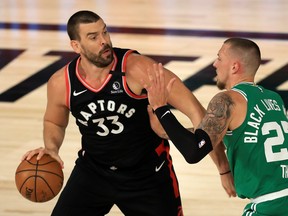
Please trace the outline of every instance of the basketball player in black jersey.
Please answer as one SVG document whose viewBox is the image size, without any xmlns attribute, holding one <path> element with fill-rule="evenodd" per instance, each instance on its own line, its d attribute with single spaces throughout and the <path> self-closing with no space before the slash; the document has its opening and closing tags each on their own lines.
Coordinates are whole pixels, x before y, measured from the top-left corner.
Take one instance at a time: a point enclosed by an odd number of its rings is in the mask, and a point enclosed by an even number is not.
<svg viewBox="0 0 288 216">
<path fill-rule="evenodd" d="M 80 11 L 71 16 L 68 22 L 67 29 L 73 49 L 79 56 L 54 74 L 48 82 L 48 100 L 44 120 L 44 142 L 45 148 L 40 148 L 29 151 L 24 155 L 22 159 L 30 159 L 34 154 L 38 154 L 38 160 L 45 154 L 49 154 L 57 160 L 63 167 L 63 162 L 58 153 L 63 141 L 69 118 L 69 111 L 74 116 L 82 137 L 82 145 L 74 168 L 66 184 L 52 213 L 53 216 L 102 216 L 108 214 L 114 203 L 126 216 L 179 216 L 183 214 L 178 183 L 169 152 L 169 145 L 168 141 L 159 137 L 151 128 L 147 111 L 148 101 L 141 80 L 149 81 L 147 69 L 155 63 L 151 58 L 140 55 L 137 51 L 117 48 L 113 48 L 105 23 L 98 15 L 90 11 Z M 199 123 L 203 115 L 203 108 L 194 96 L 173 73 L 165 69 L 167 82 L 175 76 L 177 80 L 169 98 L 169 103 L 189 117 L 195 126 Z M 228 164 L 224 151 L 221 157 L 213 157 L 220 172 L 227 169 Z M 228 177 L 221 181 L 228 194 L 233 192 L 233 179 Z"/>
</svg>

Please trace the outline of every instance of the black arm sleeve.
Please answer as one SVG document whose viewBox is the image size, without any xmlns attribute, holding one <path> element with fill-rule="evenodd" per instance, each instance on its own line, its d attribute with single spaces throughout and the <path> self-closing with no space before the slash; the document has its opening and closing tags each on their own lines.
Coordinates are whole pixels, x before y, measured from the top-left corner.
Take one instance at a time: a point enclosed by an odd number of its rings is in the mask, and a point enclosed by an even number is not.
<svg viewBox="0 0 288 216">
<path fill-rule="evenodd" d="M 169 109 L 168 106 L 163 106 L 156 109 L 155 112 L 161 124 L 169 137 L 173 143 L 183 156 L 188 163 L 196 163 L 203 159 L 209 152 L 213 150 L 210 138 L 204 130 L 198 129 L 193 133 L 184 128 Z"/>
</svg>

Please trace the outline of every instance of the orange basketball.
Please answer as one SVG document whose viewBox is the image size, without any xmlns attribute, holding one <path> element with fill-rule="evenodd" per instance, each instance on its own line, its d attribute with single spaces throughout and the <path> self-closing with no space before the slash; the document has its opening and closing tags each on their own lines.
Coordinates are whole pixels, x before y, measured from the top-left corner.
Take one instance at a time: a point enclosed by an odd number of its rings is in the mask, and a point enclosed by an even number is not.
<svg viewBox="0 0 288 216">
<path fill-rule="evenodd" d="M 54 198 L 60 191 L 63 185 L 64 177 L 62 169 L 59 163 L 54 159 L 50 155 L 46 154 L 40 160 L 36 160 L 37 155 L 34 155 L 29 161 L 27 160 L 22 161 L 17 168 L 15 175 L 15 182 L 18 190 L 22 196 L 29 200 L 33 202 L 45 202 L 50 200 Z"/>
</svg>

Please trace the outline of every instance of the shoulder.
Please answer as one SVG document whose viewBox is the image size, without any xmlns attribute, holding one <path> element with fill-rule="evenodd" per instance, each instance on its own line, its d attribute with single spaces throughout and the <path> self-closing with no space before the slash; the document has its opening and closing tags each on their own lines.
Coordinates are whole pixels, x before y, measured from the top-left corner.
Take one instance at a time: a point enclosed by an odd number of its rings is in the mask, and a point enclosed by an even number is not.
<svg viewBox="0 0 288 216">
<path fill-rule="evenodd" d="M 47 85 L 48 93 L 51 92 L 55 92 L 55 94 L 58 94 L 56 93 L 57 91 L 60 95 L 62 91 L 64 94 L 65 92 L 66 87 L 65 74 L 65 70 L 66 66 L 62 68 L 54 73 L 49 79 Z"/>
<path fill-rule="evenodd" d="M 224 118 L 227 119 L 229 130 L 233 130 L 241 125 L 245 118 L 247 110 L 247 103 L 244 97 L 238 92 L 231 90 L 228 91 L 220 92 L 213 97 L 208 106 L 207 112 L 213 113 L 216 115 Z"/>
<path fill-rule="evenodd" d="M 215 108 L 220 108 L 224 106 L 228 106 L 226 107 L 228 108 L 234 105 L 235 103 L 233 99 L 234 94 L 230 91 L 222 91 L 224 92 L 217 93 L 211 100 L 209 104 L 209 106 L 215 106 Z"/>
<path fill-rule="evenodd" d="M 279 100 L 283 102 L 283 99 L 281 95 L 275 91 L 262 87 L 262 89 L 264 89 L 266 94 L 270 96 L 272 99 Z"/>
<path fill-rule="evenodd" d="M 245 97 L 240 93 L 236 91 L 232 90 L 228 90 L 226 91 L 220 92 L 215 95 L 212 99 L 211 101 L 218 102 L 225 102 L 227 104 L 233 105 L 237 105 L 238 103 L 242 103 L 246 101 Z"/>
<path fill-rule="evenodd" d="M 127 69 L 132 69 L 136 68 L 140 69 L 142 68 L 146 69 L 147 66 L 151 65 L 156 62 L 150 58 L 150 57 L 136 53 L 131 53 L 127 58 Z"/>
<path fill-rule="evenodd" d="M 150 58 L 146 56 L 134 53 L 132 53 L 127 57 L 126 66 L 126 74 L 127 80 L 128 82 L 133 80 L 137 82 L 137 83 L 141 83 L 140 80 L 145 79 L 147 79 L 147 70 L 152 67 L 153 63 L 155 63 L 155 61 Z"/>
<path fill-rule="evenodd" d="M 228 118 L 233 118 L 234 115 L 239 111 L 245 109 L 246 105 L 245 100 L 239 93 L 229 90 L 230 91 L 224 91 L 217 94 L 213 97 L 209 103 L 207 110 L 208 113 L 214 113 L 217 115 L 221 116 L 225 116 Z"/>
</svg>

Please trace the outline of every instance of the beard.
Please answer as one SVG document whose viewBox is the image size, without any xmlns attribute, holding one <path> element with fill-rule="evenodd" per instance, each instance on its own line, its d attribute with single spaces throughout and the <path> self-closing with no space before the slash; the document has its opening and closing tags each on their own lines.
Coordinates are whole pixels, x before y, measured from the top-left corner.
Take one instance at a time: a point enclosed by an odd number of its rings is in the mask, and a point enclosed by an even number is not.
<svg viewBox="0 0 288 216">
<path fill-rule="evenodd" d="M 113 60 L 114 59 L 113 54 L 113 49 L 111 45 L 107 44 L 106 44 L 102 50 L 97 54 L 95 54 L 85 49 L 83 54 L 91 63 L 100 68 L 103 68 L 109 65 Z M 107 51 L 108 49 L 110 52 L 110 54 L 106 57 L 102 57 L 103 53 Z"/>
<path fill-rule="evenodd" d="M 222 81 L 217 80 L 216 84 L 219 90 L 224 90 L 225 88 L 225 83 L 221 82 Z"/>
</svg>

